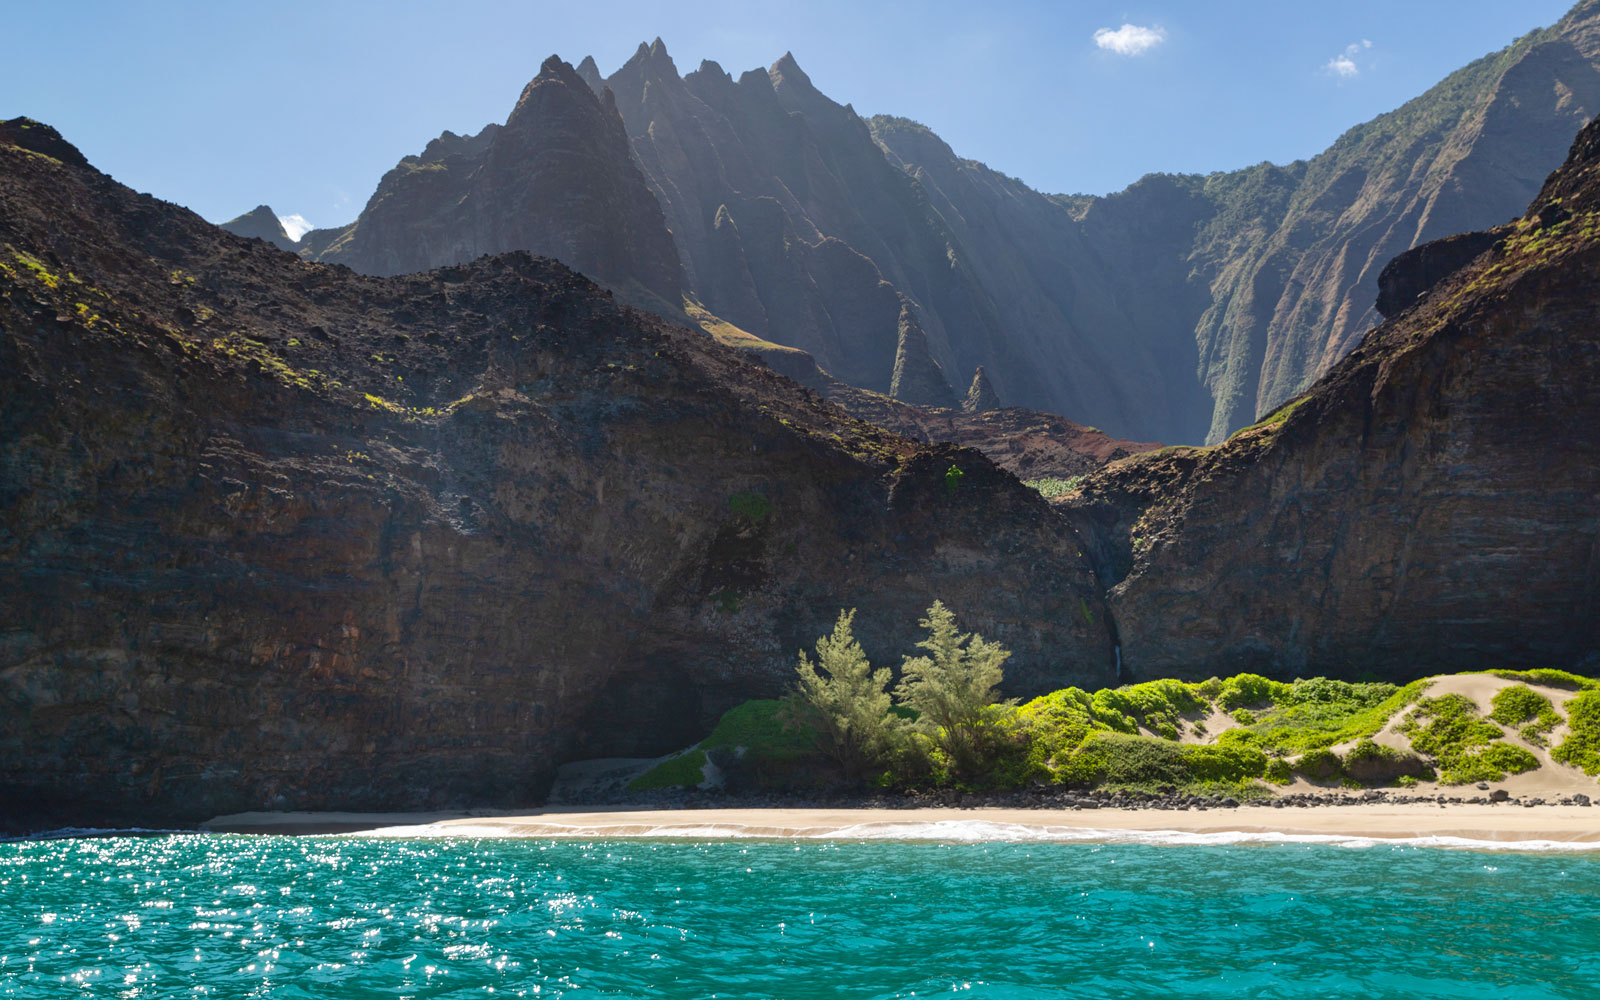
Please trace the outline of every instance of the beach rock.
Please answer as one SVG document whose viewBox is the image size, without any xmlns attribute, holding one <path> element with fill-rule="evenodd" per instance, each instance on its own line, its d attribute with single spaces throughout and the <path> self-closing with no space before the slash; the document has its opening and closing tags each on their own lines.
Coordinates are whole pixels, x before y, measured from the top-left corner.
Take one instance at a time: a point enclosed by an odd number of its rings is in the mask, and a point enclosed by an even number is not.
<svg viewBox="0 0 1600 1000">
<path fill-rule="evenodd" d="M 1501 787 L 1492 791 L 1488 797 L 1490 802 L 1495 803 L 1504 802 L 1510 800 L 1510 793 Z"/>
</svg>

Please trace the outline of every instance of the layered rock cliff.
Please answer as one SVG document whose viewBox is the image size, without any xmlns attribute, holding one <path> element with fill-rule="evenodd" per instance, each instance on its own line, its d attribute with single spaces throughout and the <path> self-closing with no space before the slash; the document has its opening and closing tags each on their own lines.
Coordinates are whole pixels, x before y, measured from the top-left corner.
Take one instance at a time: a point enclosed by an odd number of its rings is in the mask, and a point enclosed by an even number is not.
<svg viewBox="0 0 1600 1000">
<path fill-rule="evenodd" d="M 1215 448 L 1171 448 L 1125 460 L 1089 477 L 1065 505 L 1097 564 L 1121 638 L 1124 664 L 1138 675 L 1200 677 L 1251 670 L 1280 675 L 1413 677 L 1452 670 L 1573 665 L 1600 650 L 1600 292 L 1600 122 L 1587 127 L 1524 216 L 1482 236 L 1414 250 L 1391 265 L 1385 298 L 1401 309 L 1305 394 Z M 1441 273 L 1476 247 L 1482 251 L 1445 277 Z"/>
<path fill-rule="evenodd" d="M 227 234 L 183 210 L 131 192 L 88 167 L 51 129 L 22 119 L 0 125 L 0 612 L 0 815 L 172 822 L 247 808 L 373 808 L 532 803 L 566 758 L 655 752 L 692 742 L 731 703 L 777 692 L 792 678 L 794 651 L 827 629 L 840 607 L 858 607 L 857 632 L 872 656 L 890 664 L 915 641 L 915 620 L 935 596 L 960 612 L 964 624 L 1014 649 L 1007 680 L 1017 694 L 1115 679 L 1107 617 L 1083 550 L 1040 497 L 969 449 L 924 446 L 864 424 L 737 351 L 632 309 L 561 265 L 520 252 L 398 278 L 363 277 Z"/>
</svg>

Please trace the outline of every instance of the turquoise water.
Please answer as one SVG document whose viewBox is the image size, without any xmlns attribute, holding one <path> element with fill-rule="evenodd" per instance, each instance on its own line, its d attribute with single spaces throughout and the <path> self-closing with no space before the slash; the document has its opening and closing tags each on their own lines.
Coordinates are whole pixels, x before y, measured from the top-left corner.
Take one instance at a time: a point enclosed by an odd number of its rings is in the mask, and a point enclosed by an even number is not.
<svg viewBox="0 0 1600 1000">
<path fill-rule="evenodd" d="M 820 842 L 544 841 L 178 835 L 0 843 L 0 997 L 901 997 L 958 994 L 986 998 L 1426 997 L 1449 999 L 1600 996 L 1600 858 L 1592 854 L 1481 852 L 1388 846 L 1355 849 L 1322 845 L 1157 846 L 1146 844 Z"/>
</svg>

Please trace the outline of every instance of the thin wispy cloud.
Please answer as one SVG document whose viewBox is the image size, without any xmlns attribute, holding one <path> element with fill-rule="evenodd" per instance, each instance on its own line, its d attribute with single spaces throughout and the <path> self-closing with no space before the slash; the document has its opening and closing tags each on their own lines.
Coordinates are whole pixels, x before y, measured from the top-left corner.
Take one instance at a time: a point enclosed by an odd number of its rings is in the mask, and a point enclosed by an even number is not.
<svg viewBox="0 0 1600 1000">
<path fill-rule="evenodd" d="M 1125 22 L 1119 29 L 1101 28 L 1095 31 L 1093 37 L 1095 44 L 1100 48 L 1126 56 L 1136 56 L 1142 54 L 1164 41 L 1166 36 L 1164 30 L 1157 26 L 1140 26 Z"/>
<path fill-rule="evenodd" d="M 1360 75 L 1361 69 L 1356 58 L 1372 47 L 1372 42 L 1366 38 L 1345 47 L 1343 51 L 1328 61 L 1324 67 L 1324 71 L 1340 79 L 1350 79 Z"/>
<path fill-rule="evenodd" d="M 302 215 L 296 213 L 284 216 L 279 216 L 278 220 L 292 241 L 298 241 L 307 232 L 316 227 Z"/>
</svg>

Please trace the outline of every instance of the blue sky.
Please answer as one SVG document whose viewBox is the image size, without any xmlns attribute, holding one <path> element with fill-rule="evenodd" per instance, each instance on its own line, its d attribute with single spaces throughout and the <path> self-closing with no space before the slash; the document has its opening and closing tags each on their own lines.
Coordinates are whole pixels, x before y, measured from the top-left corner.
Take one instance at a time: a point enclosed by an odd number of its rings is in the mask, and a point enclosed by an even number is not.
<svg viewBox="0 0 1600 1000">
<path fill-rule="evenodd" d="M 0 118 L 24 114 L 52 123 L 116 179 L 221 221 L 263 203 L 326 227 L 354 219 L 384 171 L 446 128 L 463 133 L 505 118 L 522 87 L 551 52 L 574 62 L 591 53 L 609 74 L 642 42 L 661 36 L 682 73 L 711 58 L 732 72 L 768 65 L 789 49 L 823 92 L 865 114 L 891 113 L 923 121 L 958 151 L 1047 191 L 1102 193 L 1119 189 L 1147 172 L 1203 172 L 1314 155 L 1350 126 L 1401 104 L 1464 64 L 1561 17 L 1565 0 L 1343 0 L 1339 3 L 1229 2 L 889 2 L 814 0 L 801 3 L 615 0 L 402 2 L 52 2 L 8 9 L 6 58 L 0 62 Z"/>
</svg>

